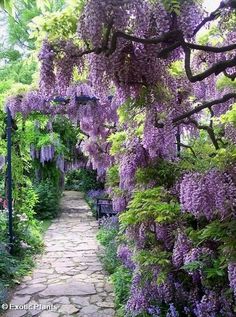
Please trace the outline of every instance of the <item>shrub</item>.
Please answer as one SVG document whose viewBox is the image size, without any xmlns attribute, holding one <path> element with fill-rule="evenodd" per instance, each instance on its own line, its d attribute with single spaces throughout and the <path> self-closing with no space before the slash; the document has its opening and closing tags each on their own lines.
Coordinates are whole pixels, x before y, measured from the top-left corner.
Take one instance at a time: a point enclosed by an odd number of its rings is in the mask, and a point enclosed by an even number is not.
<svg viewBox="0 0 236 317">
<path fill-rule="evenodd" d="M 93 189 L 101 189 L 103 188 L 103 184 L 97 180 L 97 176 L 96 171 L 91 170 L 87 169 L 80 169 L 78 170 L 74 170 L 69 172 L 66 176 L 66 183 L 65 188 L 68 190 L 76 190 L 84 192 L 86 192 Z"/>
<path fill-rule="evenodd" d="M 12 280 L 17 270 L 17 263 L 16 259 L 9 254 L 5 249 L 4 247 L 0 249 L 0 275 L 2 280 L 5 281 L 9 279 Z"/>
<path fill-rule="evenodd" d="M 39 219 L 51 219 L 56 217 L 59 211 L 59 207 L 60 193 L 53 185 L 49 180 L 46 180 L 35 186 L 35 189 L 38 196 L 38 201 L 36 204 L 35 209 L 36 217 Z"/>
<path fill-rule="evenodd" d="M 117 229 L 100 229 L 98 233 L 97 237 L 100 242 L 104 247 L 104 251 L 102 255 L 101 256 L 101 260 L 103 264 L 105 270 L 110 274 L 114 273 L 117 268 L 120 264 L 120 263 L 117 257 L 117 249 L 118 245 L 116 241 L 117 231 Z"/>
<path fill-rule="evenodd" d="M 111 274 L 111 279 L 114 287 L 115 299 L 115 303 L 117 310 L 117 317 L 123 317 L 125 314 L 125 305 L 129 297 L 130 288 L 132 276 L 131 270 L 128 269 L 122 265 L 117 255 L 117 251 L 119 244 L 118 238 L 119 226 L 118 218 L 116 216 L 112 216 L 114 217 L 102 218 L 100 223 L 101 227 L 97 235 L 97 239 L 99 240 L 101 244 L 104 248 L 104 251 L 101 257 L 101 260 L 106 271 Z"/>
<path fill-rule="evenodd" d="M 33 261 L 32 256 L 42 249 L 43 242 L 40 232 L 40 226 L 39 221 L 35 220 L 34 215 L 34 207 L 37 201 L 37 196 L 34 190 L 30 184 L 28 184 L 19 190 L 17 198 L 14 202 L 13 219 L 13 231 L 14 237 L 12 254 L 9 253 L 7 245 L 8 243 L 8 235 L 7 237 L 8 225 L 7 212 L 1 212 L 0 215 L 0 306 L 7 301 L 8 288 L 19 282 L 19 279 L 30 272 L 34 264 Z"/>
<path fill-rule="evenodd" d="M 115 304 L 118 310 L 118 315 L 123 316 L 125 315 L 121 314 L 124 312 L 124 307 L 129 297 L 130 289 L 131 285 L 132 273 L 122 265 L 117 268 L 117 269 L 113 274 L 111 278 L 113 283 L 115 296 Z"/>
<path fill-rule="evenodd" d="M 103 218 L 101 223 L 101 227 L 97 235 L 97 239 L 99 240 L 101 244 L 104 248 L 104 251 L 101 257 L 101 260 L 103 264 L 106 271 L 111 274 L 114 273 L 117 268 L 120 264 L 120 262 L 117 257 L 117 253 L 118 243 L 116 239 L 118 232 L 118 224 L 117 217 L 111 217 L 107 218 Z"/>
</svg>

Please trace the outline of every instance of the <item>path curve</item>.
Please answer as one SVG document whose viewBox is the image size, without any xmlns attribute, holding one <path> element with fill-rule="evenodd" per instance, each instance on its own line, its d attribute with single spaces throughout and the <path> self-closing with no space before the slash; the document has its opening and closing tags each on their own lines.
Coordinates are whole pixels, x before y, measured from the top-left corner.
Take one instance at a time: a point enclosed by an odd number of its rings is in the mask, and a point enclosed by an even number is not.
<svg viewBox="0 0 236 317">
<path fill-rule="evenodd" d="M 32 274 L 24 278 L 22 284 L 17 287 L 10 303 L 13 308 L 5 313 L 4 317 L 38 316 L 43 317 L 58 317 L 67 316 L 90 317 L 111 317 L 115 316 L 114 307 L 114 300 L 112 288 L 98 258 L 99 248 L 96 240 L 97 222 L 92 216 L 91 212 L 81 193 L 72 191 L 68 191 L 64 193 L 61 203 L 62 213 L 58 219 L 54 220 L 44 237 L 45 243 L 45 250 L 43 254 L 37 261 L 37 265 Z"/>
</svg>

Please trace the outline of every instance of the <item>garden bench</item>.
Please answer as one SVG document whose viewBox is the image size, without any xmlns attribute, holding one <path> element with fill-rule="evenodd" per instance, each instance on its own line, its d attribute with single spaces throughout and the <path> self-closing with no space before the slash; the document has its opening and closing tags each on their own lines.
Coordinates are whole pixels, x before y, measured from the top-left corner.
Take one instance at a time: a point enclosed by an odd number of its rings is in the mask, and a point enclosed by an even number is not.
<svg viewBox="0 0 236 317">
<path fill-rule="evenodd" d="M 103 217 L 103 216 L 107 217 L 108 216 L 112 216 L 117 214 L 118 213 L 113 210 L 112 201 L 111 199 L 99 198 L 97 198 L 96 203 L 96 218 L 97 220 Z"/>
</svg>

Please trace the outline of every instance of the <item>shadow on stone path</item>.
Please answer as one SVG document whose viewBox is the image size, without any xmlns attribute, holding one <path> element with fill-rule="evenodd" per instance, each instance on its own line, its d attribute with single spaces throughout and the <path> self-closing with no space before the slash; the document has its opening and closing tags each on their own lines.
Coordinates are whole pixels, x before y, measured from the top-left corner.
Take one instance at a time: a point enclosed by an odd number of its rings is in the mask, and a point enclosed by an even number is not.
<svg viewBox="0 0 236 317">
<path fill-rule="evenodd" d="M 45 250 L 42 256 L 39 257 L 36 268 L 30 276 L 25 277 L 21 285 L 17 287 L 11 301 L 12 309 L 7 311 L 3 316 L 8 317 L 34 316 L 49 317 L 74 316 L 83 317 L 115 317 L 112 288 L 107 279 L 97 255 L 99 248 L 96 241 L 97 223 L 92 214 L 81 193 L 70 191 L 65 192 L 61 202 L 62 214 L 58 219 L 54 220 L 52 224 L 45 235 Z M 19 309 L 14 309 L 19 305 L 27 305 Z"/>
</svg>

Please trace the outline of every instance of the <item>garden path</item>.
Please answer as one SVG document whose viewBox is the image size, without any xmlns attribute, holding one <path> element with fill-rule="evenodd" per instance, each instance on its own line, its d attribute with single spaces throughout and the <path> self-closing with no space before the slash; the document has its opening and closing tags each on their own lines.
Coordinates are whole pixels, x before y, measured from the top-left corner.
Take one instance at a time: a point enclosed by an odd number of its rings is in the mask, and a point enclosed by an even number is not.
<svg viewBox="0 0 236 317">
<path fill-rule="evenodd" d="M 97 255 L 99 251 L 99 247 L 96 241 L 97 223 L 93 217 L 91 212 L 81 193 L 69 191 L 65 192 L 61 202 L 62 212 L 61 216 L 52 223 L 45 235 L 45 250 L 43 255 L 38 258 L 36 267 L 31 276 L 25 277 L 21 285 L 17 287 L 10 303 L 12 309 L 7 311 L 4 316 L 9 317 L 33 316 L 48 317 L 76 316 L 81 317 L 111 317 L 115 315 L 112 288 L 107 279 Z M 14 310 L 19 305 L 27 305 L 20 309 Z"/>
</svg>

